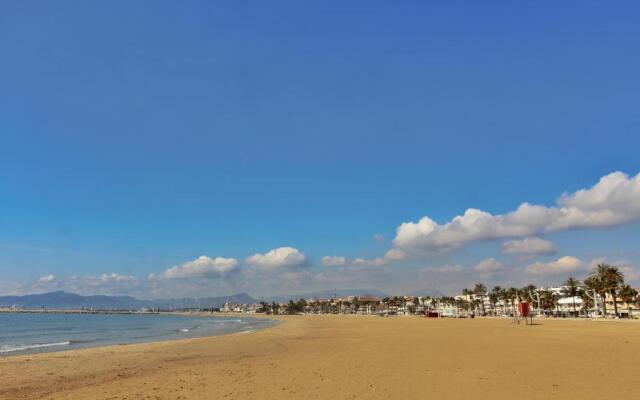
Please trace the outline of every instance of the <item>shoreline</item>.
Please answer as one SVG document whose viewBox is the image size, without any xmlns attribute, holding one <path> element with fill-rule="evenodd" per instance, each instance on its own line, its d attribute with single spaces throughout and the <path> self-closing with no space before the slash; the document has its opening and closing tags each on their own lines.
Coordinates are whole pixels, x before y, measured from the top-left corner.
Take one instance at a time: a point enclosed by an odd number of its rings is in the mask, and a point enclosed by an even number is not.
<svg viewBox="0 0 640 400">
<path fill-rule="evenodd" d="M 250 333 L 273 327 L 281 322 L 273 318 L 263 318 L 246 315 L 241 316 L 228 314 L 194 313 L 178 313 L 172 312 L 168 313 L 114 314 L 107 313 L 99 315 L 130 315 L 134 317 L 138 315 L 147 317 L 158 316 L 180 317 L 185 319 L 192 318 L 219 320 L 230 319 L 247 321 L 254 324 L 262 319 L 273 323 L 260 326 L 236 326 L 237 330 L 218 332 L 210 330 L 194 330 L 190 328 L 187 333 L 191 332 L 191 336 L 179 337 L 169 337 L 170 333 L 160 334 L 156 337 L 151 337 L 147 340 L 140 340 L 133 337 L 124 338 L 118 343 L 115 338 L 110 342 L 103 339 L 96 341 L 92 346 L 93 340 L 78 339 L 60 339 L 56 341 L 36 343 L 14 344 L 10 346 L 22 346 L 13 350 L 4 350 L 0 352 L 0 360 L 15 357 L 45 355 L 57 353 L 71 353 L 77 351 L 142 344 L 149 344 L 187 340 Z M 53 313 L 58 314 L 85 315 L 78 313 Z M 93 313 L 86 313 L 86 315 L 97 315 Z"/>
<path fill-rule="evenodd" d="M 274 325 L 241 331 L 190 337 L 119 343 L 100 344 L 92 346 L 64 349 L 57 349 L 47 344 L 42 345 L 42 348 L 52 348 L 49 350 L 28 352 L 17 350 L 16 354 L 6 353 L 0 353 L 0 360 L 15 357 L 43 355 L 63 352 L 67 353 L 86 350 L 137 345 L 153 344 L 167 342 L 175 342 L 234 335 L 239 335 L 257 332 L 272 328 L 286 320 L 308 317 L 319 318 L 381 319 L 384 319 L 376 315 L 336 314 L 324 314 L 290 315 L 282 314 L 278 315 L 257 313 L 253 314 L 226 312 L 211 313 L 207 312 L 169 312 L 147 313 L 131 313 L 123 314 L 107 312 L 99 315 L 165 315 L 189 318 L 229 318 L 265 320 L 273 321 Z M 591 323 L 640 324 L 640 320 L 630 319 L 586 318 L 534 318 L 534 325 L 550 321 L 557 323 Z M 475 320 L 489 320 L 502 321 L 511 324 L 512 318 L 499 316 L 475 317 Z M 416 315 L 398 315 L 385 318 L 392 321 L 400 319 L 425 319 L 425 317 Z M 80 314 L 95 315 L 94 313 L 56 312 L 52 314 Z M 466 318 L 457 318 L 446 317 L 434 320 L 466 320 Z M 521 321 L 522 326 L 526 323 Z"/>
</svg>

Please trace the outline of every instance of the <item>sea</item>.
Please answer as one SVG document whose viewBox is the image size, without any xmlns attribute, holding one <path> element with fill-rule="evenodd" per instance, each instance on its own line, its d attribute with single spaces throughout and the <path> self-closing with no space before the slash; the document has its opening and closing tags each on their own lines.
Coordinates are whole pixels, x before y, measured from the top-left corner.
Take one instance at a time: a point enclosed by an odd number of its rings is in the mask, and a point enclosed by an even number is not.
<svg viewBox="0 0 640 400">
<path fill-rule="evenodd" d="M 14 355 L 58 351 L 100 346 L 171 340 L 237 333 L 246 333 L 274 325 L 276 321 L 246 317 L 230 317 L 224 316 L 212 317 L 157 314 L 71 314 L 46 313 L 0 313 L 0 356 Z"/>
</svg>

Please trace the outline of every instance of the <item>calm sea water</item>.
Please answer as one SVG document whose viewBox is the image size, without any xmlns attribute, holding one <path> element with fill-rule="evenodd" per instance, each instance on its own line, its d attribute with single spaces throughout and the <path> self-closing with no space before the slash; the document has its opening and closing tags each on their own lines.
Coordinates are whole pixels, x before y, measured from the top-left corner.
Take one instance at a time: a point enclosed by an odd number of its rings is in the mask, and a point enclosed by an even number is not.
<svg viewBox="0 0 640 400">
<path fill-rule="evenodd" d="M 274 325 L 276 321 L 243 317 L 200 317 L 165 315 L 129 315 L 57 314 L 0 314 L 0 356 L 24 354 L 29 353 L 57 351 L 87 347 L 157 341 L 227 334 L 241 332 L 247 332 Z"/>
</svg>

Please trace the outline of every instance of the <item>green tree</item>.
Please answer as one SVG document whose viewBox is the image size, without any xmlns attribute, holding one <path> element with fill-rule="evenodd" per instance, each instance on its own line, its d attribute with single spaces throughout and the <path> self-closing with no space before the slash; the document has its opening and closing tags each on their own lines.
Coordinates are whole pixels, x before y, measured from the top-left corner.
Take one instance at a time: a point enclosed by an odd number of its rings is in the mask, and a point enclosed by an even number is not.
<svg viewBox="0 0 640 400">
<path fill-rule="evenodd" d="M 638 291 L 633 288 L 629 285 L 624 285 L 620 288 L 619 295 L 621 299 L 626 305 L 629 317 L 631 317 L 631 308 L 630 304 L 636 301 L 638 295 Z"/>
<path fill-rule="evenodd" d="M 524 287 L 519 291 L 521 292 L 523 297 L 524 297 L 524 300 L 531 304 L 533 304 L 535 308 L 539 308 L 537 292 L 537 288 L 536 286 L 532 284 L 528 284 L 528 285 Z"/>
<path fill-rule="evenodd" d="M 594 303 L 593 299 L 589 293 L 585 290 L 581 290 L 579 294 L 580 297 L 582 301 L 582 310 L 581 310 L 583 314 L 587 314 L 589 309 L 593 308 L 594 307 Z"/>
<path fill-rule="evenodd" d="M 557 300 L 557 296 L 553 296 L 555 295 L 550 291 L 546 290 L 544 290 L 539 291 L 539 292 L 541 304 L 542 309 L 546 311 L 552 311 L 556 308 Z"/>
<path fill-rule="evenodd" d="M 622 286 L 624 282 L 624 277 L 622 272 L 617 267 L 604 263 L 599 263 L 594 269 L 591 275 L 597 276 L 600 281 L 605 292 L 611 295 L 613 301 L 614 311 L 614 316 L 618 317 L 617 296 L 620 286 Z"/>
</svg>

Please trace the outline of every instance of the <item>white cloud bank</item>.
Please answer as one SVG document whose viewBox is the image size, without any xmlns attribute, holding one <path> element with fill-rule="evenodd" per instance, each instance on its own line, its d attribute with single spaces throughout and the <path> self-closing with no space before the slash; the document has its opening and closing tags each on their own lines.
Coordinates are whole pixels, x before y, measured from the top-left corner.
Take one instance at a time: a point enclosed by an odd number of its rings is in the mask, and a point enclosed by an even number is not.
<svg viewBox="0 0 640 400">
<path fill-rule="evenodd" d="M 326 256 L 321 259 L 321 263 L 323 266 L 327 266 L 331 267 L 336 266 L 344 266 L 347 262 L 346 258 L 341 256 Z"/>
<path fill-rule="evenodd" d="M 528 237 L 521 240 L 513 240 L 503 243 L 502 248 L 502 252 L 506 254 L 521 254 L 525 255 L 540 254 L 551 254 L 557 252 L 553 242 L 535 237 Z"/>
<path fill-rule="evenodd" d="M 597 228 L 627 223 L 640 219 L 640 173 L 633 178 L 621 172 L 615 172 L 603 177 L 592 188 L 579 190 L 571 194 L 564 194 L 559 198 L 555 207 L 549 207 L 524 203 L 514 211 L 504 214 L 494 215 L 481 210 L 470 208 L 462 216 L 457 216 L 445 224 L 439 224 L 428 217 L 424 217 L 417 222 L 407 222 L 400 225 L 397 230 L 392 249 L 388 252 L 386 257 L 396 259 L 457 247 L 469 242 L 507 238 L 525 237 L 541 233 L 578 228 Z"/>
<path fill-rule="evenodd" d="M 234 258 L 226 258 L 220 257 L 212 258 L 203 255 L 196 259 L 168 269 L 163 273 L 164 277 L 169 279 L 178 278 L 207 277 L 212 277 L 228 273 L 236 269 L 238 265 L 238 261 Z"/>
<path fill-rule="evenodd" d="M 282 268 L 295 268 L 304 266 L 308 262 L 305 254 L 294 248 L 290 247 L 281 247 L 272 250 L 264 254 L 255 254 L 245 259 L 246 263 L 254 266 L 260 269 L 267 270 L 274 270 Z"/>
<path fill-rule="evenodd" d="M 574 272 L 584 268 L 586 263 L 575 257 L 569 256 L 565 256 L 553 261 L 546 263 L 541 263 L 541 262 L 532 264 L 525 267 L 525 272 L 538 275 L 547 274 L 566 274 Z"/>
</svg>

